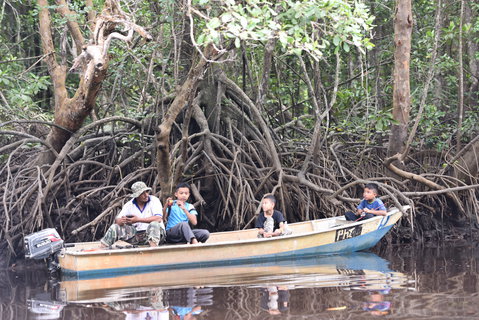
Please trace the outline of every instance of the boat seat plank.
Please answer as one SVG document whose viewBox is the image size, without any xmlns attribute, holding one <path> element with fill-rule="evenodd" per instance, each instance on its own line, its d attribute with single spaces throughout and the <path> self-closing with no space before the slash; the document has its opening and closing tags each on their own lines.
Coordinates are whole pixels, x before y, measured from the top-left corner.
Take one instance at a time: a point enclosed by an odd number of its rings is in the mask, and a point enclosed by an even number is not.
<svg viewBox="0 0 479 320">
<path fill-rule="evenodd" d="M 339 219 L 335 221 L 335 225 L 345 225 L 350 224 L 355 222 L 356 221 L 340 220 Z"/>
<path fill-rule="evenodd" d="M 255 229 L 247 229 L 249 230 L 236 231 L 228 232 L 212 233 L 210 234 L 210 238 L 208 239 L 208 243 L 213 243 L 227 241 L 237 241 L 255 238 L 257 237 L 257 230 Z"/>
<path fill-rule="evenodd" d="M 310 221 L 307 223 L 303 223 L 295 225 L 289 225 L 293 232 L 293 234 L 304 233 L 308 233 L 313 231 L 313 226 Z"/>
</svg>

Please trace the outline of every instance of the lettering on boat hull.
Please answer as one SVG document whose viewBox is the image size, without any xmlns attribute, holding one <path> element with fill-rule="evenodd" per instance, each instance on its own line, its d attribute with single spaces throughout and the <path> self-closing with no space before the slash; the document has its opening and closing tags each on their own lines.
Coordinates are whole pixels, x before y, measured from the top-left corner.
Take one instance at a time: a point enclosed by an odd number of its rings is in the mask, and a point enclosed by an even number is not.
<svg viewBox="0 0 479 320">
<path fill-rule="evenodd" d="M 361 235 L 362 231 L 362 225 L 357 225 L 357 226 L 341 229 L 336 231 L 335 238 L 335 242 L 336 242 L 352 238 Z"/>
</svg>

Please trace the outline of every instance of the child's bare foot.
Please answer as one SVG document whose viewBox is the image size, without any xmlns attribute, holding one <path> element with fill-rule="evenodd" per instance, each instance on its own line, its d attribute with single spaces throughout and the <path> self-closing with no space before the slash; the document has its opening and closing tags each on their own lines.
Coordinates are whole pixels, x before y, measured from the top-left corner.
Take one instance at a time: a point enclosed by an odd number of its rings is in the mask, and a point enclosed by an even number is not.
<svg viewBox="0 0 479 320">
<path fill-rule="evenodd" d="M 190 242 L 190 244 L 198 244 L 198 242 L 196 238 L 192 238 Z"/>
<path fill-rule="evenodd" d="M 150 248 L 151 247 L 158 247 L 158 245 L 153 241 L 149 241 Z"/>
</svg>

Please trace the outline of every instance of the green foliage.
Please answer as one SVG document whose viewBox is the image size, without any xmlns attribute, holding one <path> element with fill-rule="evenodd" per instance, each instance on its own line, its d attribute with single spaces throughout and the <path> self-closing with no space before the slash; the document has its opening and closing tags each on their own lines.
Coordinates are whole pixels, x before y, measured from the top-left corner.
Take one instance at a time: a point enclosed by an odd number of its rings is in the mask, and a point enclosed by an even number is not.
<svg viewBox="0 0 479 320">
<path fill-rule="evenodd" d="M 433 105 L 426 105 L 425 108 L 420 124 L 420 130 L 421 130 L 427 135 L 437 130 L 438 126 L 440 126 L 446 114 L 445 112 L 438 109 L 437 106 Z"/>
<path fill-rule="evenodd" d="M 192 0 L 193 37 L 200 47 L 213 42 L 218 49 L 233 49 L 221 67 L 246 93 L 254 101 L 263 70 L 264 44 L 271 39 L 276 39 L 267 93 L 263 104 L 272 126 L 309 114 L 301 121 L 307 130 L 315 125 L 315 108 L 297 55 L 304 59 L 318 101 L 323 112 L 332 95 L 337 55 L 340 59 L 339 84 L 336 102 L 329 113 L 328 130 L 353 136 L 373 144 L 386 136 L 392 123 L 390 107 L 392 102 L 394 46 L 393 37 L 394 0 L 379 3 L 345 0 L 247 0 L 243 1 L 221 0 Z M 195 52 L 190 48 L 189 19 L 184 2 L 172 0 L 122 2 L 122 8 L 150 32 L 155 40 L 145 45 L 139 43 L 137 34 L 129 44 L 114 40 L 109 52 L 110 60 L 107 78 L 103 82 L 98 101 L 99 116 L 120 115 L 144 118 L 146 109 L 161 112 L 166 106 L 156 104 L 167 95 L 173 95 L 195 57 Z M 424 112 L 415 141 L 417 147 L 449 148 L 448 142 L 457 132 L 459 2 L 451 2 L 444 6 L 438 56 L 434 65 L 430 64 L 436 31 L 434 27 L 437 2 L 432 0 L 419 0 L 414 2 L 414 21 L 411 57 L 411 101 L 420 101 L 425 79 L 431 67 L 435 68 L 435 76 L 430 87 Z M 33 1 L 10 1 L 17 11 L 9 11 L 9 5 L 4 6 L 4 12 L 0 10 L 0 60 L 9 62 L 0 64 L 0 90 L 8 104 L 0 98 L 0 121 L 18 118 L 51 118 L 52 101 L 46 99 L 52 88 L 44 63 L 36 63 L 41 53 L 38 32 L 38 9 Z M 465 143 L 477 133 L 478 107 L 472 92 L 466 92 L 463 128 Z M 479 3 L 469 2 L 473 19 L 463 27 L 465 49 L 469 41 L 479 43 Z M 82 0 L 68 1 L 71 10 L 76 13 L 69 18 L 78 22 L 86 40 L 90 32 L 86 24 L 86 14 L 89 10 Z M 57 52 L 61 52 L 60 44 L 67 20 L 55 13 L 55 1 L 50 1 L 53 24 L 53 37 Z M 471 58 L 479 59 L 479 53 L 469 56 L 468 51 L 464 50 L 465 85 L 468 89 L 477 76 L 469 72 Z M 77 89 L 79 78 L 78 74 L 68 74 L 67 85 L 70 95 Z M 67 64 L 71 64 L 71 38 L 67 36 Z M 94 0 L 94 9 L 99 13 L 105 0 Z M 417 102 L 412 103 L 411 124 L 417 111 Z M 308 135 L 299 134 L 290 138 L 304 141 Z M 373 18 L 366 5 L 372 8 L 375 18 L 373 27 Z M 281 118 L 284 113 L 290 113 L 285 121 Z M 244 66 L 246 73 L 245 80 L 241 75 Z"/>
<path fill-rule="evenodd" d="M 20 118 L 34 118 L 49 119 L 48 115 L 43 115 L 39 107 L 39 103 L 37 95 L 42 91 L 47 89 L 51 84 L 49 76 L 39 76 L 32 72 L 23 72 L 23 67 L 16 57 L 11 55 L 7 55 L 3 58 L 8 62 L 0 64 L 0 92 L 2 92 L 6 101 L 2 101 L 5 107 L 0 110 L 0 120 L 5 121 Z"/>
<path fill-rule="evenodd" d="M 372 44 L 366 36 L 367 32 L 371 30 L 373 19 L 364 3 L 358 1 L 334 0 L 295 1 L 291 0 L 275 1 L 249 0 L 242 2 L 227 0 L 223 0 L 218 7 L 207 16 L 205 26 L 197 39 L 198 46 L 213 42 L 216 46 L 225 46 L 222 41 L 233 40 L 236 47 L 240 46 L 242 41 L 266 41 L 270 39 L 277 39 L 286 54 L 299 54 L 306 52 L 318 61 L 322 58 L 325 48 L 333 45 L 336 52 L 343 50 L 349 53 L 351 45 L 356 47 L 364 53 L 364 48 L 372 48 Z M 196 3 L 204 8 L 211 8 L 217 1 L 200 0 Z"/>
</svg>

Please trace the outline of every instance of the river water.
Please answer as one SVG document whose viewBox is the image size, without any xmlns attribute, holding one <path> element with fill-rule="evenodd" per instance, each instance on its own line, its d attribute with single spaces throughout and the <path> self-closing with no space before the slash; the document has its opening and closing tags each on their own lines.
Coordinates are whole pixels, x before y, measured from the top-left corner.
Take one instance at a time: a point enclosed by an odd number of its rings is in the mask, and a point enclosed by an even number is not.
<svg viewBox="0 0 479 320">
<path fill-rule="evenodd" d="M 402 246 L 390 247 L 378 253 L 364 252 L 347 255 L 335 256 L 220 268 L 165 271 L 117 278 L 76 281 L 65 279 L 56 280 L 50 279 L 42 266 L 32 267 L 22 271 L 0 271 L 0 316 L 1 320 L 38 319 L 257 319 L 373 319 L 382 317 L 386 319 L 479 319 L 479 249 L 476 244 L 450 243 L 435 248 Z"/>
</svg>

